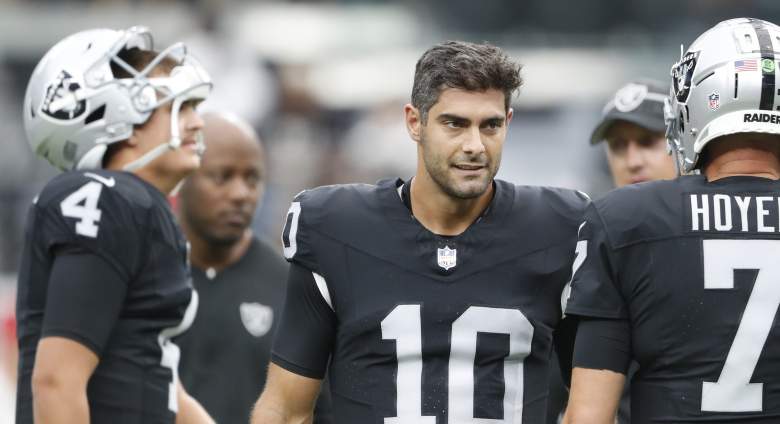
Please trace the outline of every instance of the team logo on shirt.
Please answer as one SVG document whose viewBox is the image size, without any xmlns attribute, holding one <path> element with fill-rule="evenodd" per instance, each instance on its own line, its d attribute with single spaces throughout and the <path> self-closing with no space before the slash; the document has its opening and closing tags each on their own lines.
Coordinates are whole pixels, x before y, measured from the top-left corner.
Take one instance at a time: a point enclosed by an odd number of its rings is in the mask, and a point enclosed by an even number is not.
<svg viewBox="0 0 780 424">
<path fill-rule="evenodd" d="M 445 270 L 448 270 L 456 266 L 457 262 L 457 249 L 450 249 L 447 245 L 443 248 L 437 248 L 437 264 Z"/>
<path fill-rule="evenodd" d="M 272 326 L 273 322 L 273 310 L 271 307 L 255 302 L 245 302 L 240 304 L 239 310 L 242 322 L 249 333 L 255 337 L 261 337 L 268 333 Z"/>
</svg>

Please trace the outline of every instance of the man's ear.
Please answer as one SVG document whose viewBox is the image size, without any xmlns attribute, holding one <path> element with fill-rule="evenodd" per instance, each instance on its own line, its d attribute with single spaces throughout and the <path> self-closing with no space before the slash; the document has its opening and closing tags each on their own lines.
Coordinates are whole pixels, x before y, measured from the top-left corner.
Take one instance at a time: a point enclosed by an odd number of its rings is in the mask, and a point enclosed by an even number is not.
<svg viewBox="0 0 780 424">
<path fill-rule="evenodd" d="M 412 139 L 416 142 L 420 142 L 421 138 L 422 128 L 423 125 L 421 113 L 417 108 L 410 104 L 406 104 L 404 107 L 404 113 L 405 123 L 407 131 Z"/>
<path fill-rule="evenodd" d="M 506 125 L 508 125 L 511 121 L 513 117 L 513 108 L 510 107 L 508 110 L 506 117 Z"/>
</svg>

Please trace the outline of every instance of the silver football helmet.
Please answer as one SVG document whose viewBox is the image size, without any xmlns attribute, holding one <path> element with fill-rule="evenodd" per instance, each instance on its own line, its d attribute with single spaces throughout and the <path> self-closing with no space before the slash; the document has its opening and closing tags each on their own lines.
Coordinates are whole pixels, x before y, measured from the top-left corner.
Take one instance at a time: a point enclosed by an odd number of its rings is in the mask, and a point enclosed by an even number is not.
<svg viewBox="0 0 780 424">
<path fill-rule="evenodd" d="M 671 150 L 677 157 L 678 170 L 683 174 L 700 168 L 700 155 L 707 143 L 718 137 L 731 134 L 752 132 L 780 134 L 780 97 L 776 83 L 777 63 L 780 58 L 780 27 L 769 22 L 750 18 L 738 18 L 721 22 L 698 37 L 671 70 L 672 81 L 671 94 L 666 105 L 667 136 Z"/>
<path fill-rule="evenodd" d="M 38 63 L 29 81 L 25 97 L 23 115 L 27 138 L 34 152 L 62 170 L 100 168 L 105 153 L 109 144 L 129 139 L 135 126 L 145 123 L 156 108 L 172 102 L 171 125 L 171 139 L 125 167 L 128 171 L 140 168 L 167 150 L 178 148 L 181 143 L 179 136 L 178 115 L 182 103 L 189 100 L 204 100 L 208 95 L 212 85 L 209 75 L 188 52 L 184 44 L 178 43 L 165 49 L 142 70 L 136 70 L 117 55 L 124 49 L 134 48 L 153 50 L 153 37 L 145 27 L 133 27 L 125 30 L 96 29 L 79 32 L 64 39 L 51 48 Z M 166 77 L 151 77 L 152 70 L 167 56 L 178 63 Z M 111 63 L 124 69 L 132 78 L 116 78 L 111 70 Z"/>
</svg>

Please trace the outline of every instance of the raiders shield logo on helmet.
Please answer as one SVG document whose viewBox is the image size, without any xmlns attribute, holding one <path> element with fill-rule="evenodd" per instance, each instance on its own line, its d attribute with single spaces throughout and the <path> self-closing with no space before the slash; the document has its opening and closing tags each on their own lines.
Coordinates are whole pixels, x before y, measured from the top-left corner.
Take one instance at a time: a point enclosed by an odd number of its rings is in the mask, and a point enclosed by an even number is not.
<svg viewBox="0 0 780 424">
<path fill-rule="evenodd" d="M 41 112 L 52 118 L 60 120 L 72 120 L 81 116 L 86 110 L 86 101 L 79 98 L 79 91 L 81 87 L 68 72 L 63 70 L 58 75 L 46 89 L 45 98 L 41 106 Z"/>
<path fill-rule="evenodd" d="M 686 53 L 675 66 L 674 64 L 672 71 L 674 90 L 678 102 L 685 104 L 689 96 L 692 79 L 699 55 L 699 51 Z"/>
</svg>

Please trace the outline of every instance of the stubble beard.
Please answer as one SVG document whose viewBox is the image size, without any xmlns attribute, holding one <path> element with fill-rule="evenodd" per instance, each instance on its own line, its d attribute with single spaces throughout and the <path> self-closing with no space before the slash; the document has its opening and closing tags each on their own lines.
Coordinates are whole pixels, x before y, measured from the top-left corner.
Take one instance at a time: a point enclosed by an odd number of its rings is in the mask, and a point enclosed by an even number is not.
<svg viewBox="0 0 780 424">
<path fill-rule="evenodd" d="M 493 179 L 497 172 L 497 166 L 493 162 L 487 161 L 488 172 L 484 179 L 477 183 L 473 180 L 466 184 L 462 184 L 464 187 L 459 186 L 458 182 L 454 176 L 454 172 L 448 159 L 431 154 L 423 146 L 423 159 L 426 170 L 433 180 L 442 190 L 445 193 L 453 198 L 465 200 L 472 199 L 482 196 L 491 186 Z M 420 143 L 425 147 L 425 137 L 421 137 Z"/>
</svg>

